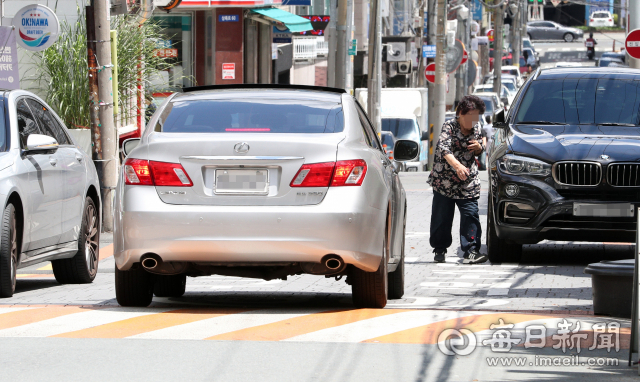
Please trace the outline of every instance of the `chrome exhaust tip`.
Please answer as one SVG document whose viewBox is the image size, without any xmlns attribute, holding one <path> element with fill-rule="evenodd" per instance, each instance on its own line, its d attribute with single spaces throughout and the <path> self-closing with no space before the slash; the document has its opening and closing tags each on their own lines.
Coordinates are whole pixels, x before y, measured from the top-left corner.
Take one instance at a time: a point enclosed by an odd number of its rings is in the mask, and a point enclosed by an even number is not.
<svg viewBox="0 0 640 382">
<path fill-rule="evenodd" d="M 327 269 L 334 270 L 340 269 L 343 265 L 343 263 L 342 259 L 333 257 L 327 259 L 324 264 Z"/>
<path fill-rule="evenodd" d="M 158 261 L 155 259 L 151 257 L 146 257 L 148 258 L 143 259 L 141 263 L 144 269 L 153 269 L 157 267 L 158 265 Z"/>
</svg>

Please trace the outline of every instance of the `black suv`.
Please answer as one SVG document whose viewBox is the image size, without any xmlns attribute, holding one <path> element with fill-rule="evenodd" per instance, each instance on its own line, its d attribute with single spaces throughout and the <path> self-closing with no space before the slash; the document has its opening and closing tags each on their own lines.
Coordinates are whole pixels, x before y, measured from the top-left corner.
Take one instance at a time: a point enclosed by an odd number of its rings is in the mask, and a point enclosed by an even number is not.
<svg viewBox="0 0 640 382">
<path fill-rule="evenodd" d="M 495 137 L 489 151 L 489 171 L 490 187 L 487 237 L 488 255 L 492 262 L 516 261 L 520 259 L 523 244 L 533 244 L 543 240 L 621 242 L 635 242 L 636 228 L 635 210 L 640 204 L 640 71 L 626 68 L 557 68 L 537 71 L 520 90 L 509 112 L 499 111 L 494 116 Z"/>
</svg>

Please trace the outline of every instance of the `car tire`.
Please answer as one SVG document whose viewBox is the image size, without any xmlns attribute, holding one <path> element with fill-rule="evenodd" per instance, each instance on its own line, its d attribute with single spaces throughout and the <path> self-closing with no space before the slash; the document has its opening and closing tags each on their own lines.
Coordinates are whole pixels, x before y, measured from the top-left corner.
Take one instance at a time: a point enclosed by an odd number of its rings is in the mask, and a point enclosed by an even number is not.
<svg viewBox="0 0 640 382">
<path fill-rule="evenodd" d="M 387 241 L 385 237 L 383 244 L 383 254 L 377 271 L 371 272 L 367 272 L 353 266 L 351 268 L 352 288 L 352 297 L 355 306 L 359 308 L 383 308 L 387 305 L 388 291 L 388 284 L 387 261 L 388 261 L 386 245 Z"/>
<path fill-rule="evenodd" d="M 388 273 L 388 299 L 398 299 L 402 298 L 405 292 L 404 293 L 405 268 L 404 270 L 405 256 L 405 246 L 406 224 L 406 205 L 405 207 L 405 212 L 403 224 L 402 239 L 402 245 L 400 261 L 397 266 L 396 270 Z"/>
<path fill-rule="evenodd" d="M 575 38 L 573 34 L 571 33 L 568 33 L 564 34 L 563 38 L 565 42 L 573 42 Z"/>
<path fill-rule="evenodd" d="M 14 205 L 10 203 L 5 207 L 2 217 L 2 225 L 0 235 L 0 298 L 12 297 L 15 291 L 18 260 L 19 250 L 19 246 L 16 214 Z"/>
<path fill-rule="evenodd" d="M 78 241 L 78 251 L 72 258 L 55 260 L 51 262 L 54 275 L 57 281 L 62 284 L 74 284 L 91 283 L 95 278 L 97 274 L 99 261 L 99 249 L 100 229 L 99 214 L 94 202 L 90 197 L 86 197 Z"/>
<path fill-rule="evenodd" d="M 117 301 L 121 306 L 130 307 L 144 307 L 149 306 L 153 298 L 154 284 L 154 279 L 153 275 L 145 271 L 141 266 L 125 271 L 119 270 L 116 265 L 115 272 L 115 277 L 116 297 Z"/>
<path fill-rule="evenodd" d="M 155 275 L 154 292 L 155 297 L 179 297 L 183 296 L 186 290 L 186 275 L 182 274 L 177 275 Z"/>
<path fill-rule="evenodd" d="M 520 262 L 522 255 L 522 245 L 508 242 L 499 238 L 495 231 L 495 219 L 493 213 L 493 207 L 492 196 L 489 194 L 489 202 L 487 218 L 487 228 L 486 241 L 489 260 L 493 263 L 500 263 L 507 262 L 516 263 Z"/>
</svg>

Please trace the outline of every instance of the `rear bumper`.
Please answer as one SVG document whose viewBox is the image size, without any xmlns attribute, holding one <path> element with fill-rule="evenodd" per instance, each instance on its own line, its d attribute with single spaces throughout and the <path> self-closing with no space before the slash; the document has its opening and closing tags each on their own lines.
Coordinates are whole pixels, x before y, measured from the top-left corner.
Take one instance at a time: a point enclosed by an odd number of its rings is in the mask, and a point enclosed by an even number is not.
<svg viewBox="0 0 640 382">
<path fill-rule="evenodd" d="M 288 262 L 319 262 L 322 257 L 328 254 L 338 254 L 347 263 L 367 271 L 375 271 L 379 265 L 382 251 L 386 212 L 370 206 L 361 188 L 347 187 L 330 189 L 321 204 L 302 206 L 223 206 L 177 205 L 167 204 L 161 201 L 154 187 L 136 186 L 127 186 L 118 190 L 116 201 L 116 216 L 114 238 L 114 255 L 118 269 L 127 270 L 146 253 L 155 253 L 165 261 L 233 264 Z"/>
</svg>

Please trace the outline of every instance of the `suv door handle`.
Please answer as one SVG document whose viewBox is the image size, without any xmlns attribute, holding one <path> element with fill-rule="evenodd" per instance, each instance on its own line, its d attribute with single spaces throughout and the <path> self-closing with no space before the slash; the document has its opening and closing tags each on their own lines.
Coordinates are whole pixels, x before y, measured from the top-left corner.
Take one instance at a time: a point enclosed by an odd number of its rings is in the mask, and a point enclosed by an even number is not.
<svg viewBox="0 0 640 382">
<path fill-rule="evenodd" d="M 55 167 L 57 164 L 57 159 L 53 158 L 50 158 L 50 164 Z"/>
</svg>

